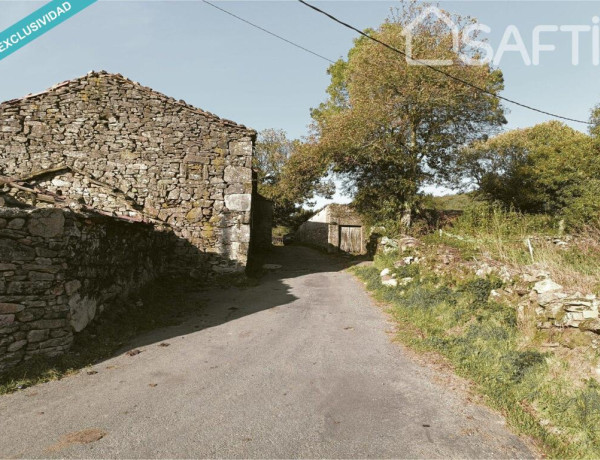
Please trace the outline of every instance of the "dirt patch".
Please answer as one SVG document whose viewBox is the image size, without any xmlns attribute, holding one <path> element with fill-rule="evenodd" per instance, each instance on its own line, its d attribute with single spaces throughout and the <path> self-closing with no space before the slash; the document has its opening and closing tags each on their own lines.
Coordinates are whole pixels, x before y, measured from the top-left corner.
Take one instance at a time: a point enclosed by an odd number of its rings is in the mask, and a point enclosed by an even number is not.
<svg viewBox="0 0 600 460">
<path fill-rule="evenodd" d="M 62 436 L 57 443 L 49 447 L 47 451 L 55 452 L 62 450 L 75 444 L 88 444 L 99 441 L 109 433 L 102 430 L 94 428 L 84 430 L 70 433 L 69 433 Z"/>
</svg>

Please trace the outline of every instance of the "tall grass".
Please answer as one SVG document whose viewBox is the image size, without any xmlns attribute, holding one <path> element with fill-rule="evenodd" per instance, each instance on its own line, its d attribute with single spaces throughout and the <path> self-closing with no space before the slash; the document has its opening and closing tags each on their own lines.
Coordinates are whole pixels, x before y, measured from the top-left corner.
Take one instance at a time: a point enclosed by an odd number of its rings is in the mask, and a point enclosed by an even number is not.
<svg viewBox="0 0 600 460">
<path fill-rule="evenodd" d="M 600 287 L 600 231 L 591 227 L 569 237 L 566 245 L 556 245 L 554 238 L 565 238 L 561 234 L 560 223 L 548 215 L 535 215 L 523 214 L 513 210 L 506 210 L 499 206 L 482 203 L 476 203 L 465 210 L 463 214 L 439 232 L 428 236 L 429 242 L 442 243 L 455 247 L 460 250 L 466 258 L 491 258 L 516 267 L 535 264 L 539 268 L 550 273 L 552 279 L 568 288 L 596 294 Z"/>
<path fill-rule="evenodd" d="M 546 215 L 527 215 L 514 210 L 507 210 L 498 205 L 483 203 L 476 203 L 465 209 L 461 216 L 453 222 L 452 227 L 459 233 L 476 237 L 484 236 L 488 238 L 503 240 L 521 239 L 534 234 L 551 234 L 556 232 L 555 225 L 552 218 Z"/>
</svg>

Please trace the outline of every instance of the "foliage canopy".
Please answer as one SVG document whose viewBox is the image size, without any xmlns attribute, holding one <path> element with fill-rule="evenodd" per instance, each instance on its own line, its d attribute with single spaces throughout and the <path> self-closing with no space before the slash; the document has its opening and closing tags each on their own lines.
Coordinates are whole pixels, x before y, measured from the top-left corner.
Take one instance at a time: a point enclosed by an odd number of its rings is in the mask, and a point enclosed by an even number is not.
<svg viewBox="0 0 600 460">
<path fill-rule="evenodd" d="M 323 170 L 315 163 L 319 161 L 317 156 L 304 153 L 314 147 L 309 143 L 304 143 L 298 140 L 289 140 L 284 130 L 267 129 L 259 133 L 254 156 L 254 168 L 256 172 L 257 190 L 261 195 L 271 200 L 274 206 L 274 224 L 278 226 L 295 227 L 307 218 L 307 211 L 303 210 L 301 205 L 309 202 L 317 195 L 328 197 L 334 192 L 332 181 L 323 180 L 318 172 Z"/>
<path fill-rule="evenodd" d="M 576 226 L 596 220 L 600 210 L 600 204 L 597 198 L 600 193 L 600 149 L 595 145 L 594 138 L 575 130 L 560 122 L 551 121 L 529 128 L 510 131 L 485 141 L 475 143 L 466 149 L 462 158 L 463 173 L 475 180 L 482 195 L 489 200 L 499 202 L 523 212 L 546 213 L 564 218 L 572 225 Z"/>
<path fill-rule="evenodd" d="M 471 66 L 461 60 L 459 54 L 474 56 L 463 44 L 458 51 L 453 49 L 453 35 L 446 25 L 435 17 L 424 19 L 411 29 L 413 36 L 413 59 L 449 59 L 454 63 L 443 70 L 488 91 L 484 93 L 423 66 L 411 65 L 402 56 L 364 37 L 357 39 L 346 60 L 339 60 L 329 68 L 331 83 L 327 90 L 328 100 L 312 111 L 318 143 L 309 153 L 325 159 L 334 172 L 343 178 L 346 190 L 354 196 L 354 204 L 361 212 L 379 220 L 394 219 L 400 214 L 406 219 L 414 207 L 419 189 L 423 184 L 447 180 L 461 150 L 462 145 L 492 133 L 506 121 L 497 95 L 503 88 L 502 73 L 487 65 Z M 405 49 L 406 39 L 405 33 L 428 5 L 407 2 L 377 29 L 368 31 L 370 35 L 401 50 Z M 472 23 L 471 19 L 453 16 L 454 22 L 462 27 Z"/>
</svg>

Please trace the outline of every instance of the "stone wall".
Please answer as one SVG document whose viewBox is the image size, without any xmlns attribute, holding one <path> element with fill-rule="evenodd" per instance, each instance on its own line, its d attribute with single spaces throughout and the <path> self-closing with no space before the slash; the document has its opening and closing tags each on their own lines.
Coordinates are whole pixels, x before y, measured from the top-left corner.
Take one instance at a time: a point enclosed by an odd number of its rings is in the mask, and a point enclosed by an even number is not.
<svg viewBox="0 0 600 460">
<path fill-rule="evenodd" d="M 171 230 L 141 223 L 133 223 L 96 214 L 78 214 L 69 210 L 0 208 L 0 372 L 36 354 L 55 356 L 61 354 L 71 346 L 75 332 L 81 331 L 92 320 L 117 301 L 126 299 L 128 295 L 162 274 L 178 262 L 175 249 L 182 242 Z"/>
<path fill-rule="evenodd" d="M 4 193 L 36 207 L 60 207 L 83 211 L 92 209 L 112 215 L 169 225 L 177 236 L 189 243 L 178 246 L 182 258 L 190 262 L 188 269 L 198 272 L 243 270 L 247 261 L 250 239 L 252 176 L 251 169 L 255 131 L 163 95 L 118 75 L 91 72 L 87 76 L 58 85 L 43 93 L 0 104 L 0 183 L 4 182 Z"/>
<path fill-rule="evenodd" d="M 336 248 L 330 248 L 329 237 L 329 212 L 328 207 L 325 207 L 308 220 L 299 227 L 295 234 L 295 240 L 301 243 L 327 250 L 334 249 Z"/>
<path fill-rule="evenodd" d="M 521 310 L 533 305 L 536 315 L 537 327 L 541 329 L 558 328 L 563 328 L 567 327 L 600 332 L 600 318 L 599 311 L 600 303 L 595 294 L 583 294 L 579 292 L 569 292 L 548 277 L 535 283 L 531 292 L 520 304 Z"/>
<path fill-rule="evenodd" d="M 331 204 L 321 210 L 300 226 L 295 235 L 297 241 L 310 245 L 325 249 L 331 252 L 339 251 L 340 241 L 340 226 L 357 226 L 362 227 L 362 232 L 363 238 L 366 238 L 366 232 L 360 217 L 349 205 Z M 366 252 L 367 245 L 367 241 L 363 241 L 363 252 Z"/>
</svg>

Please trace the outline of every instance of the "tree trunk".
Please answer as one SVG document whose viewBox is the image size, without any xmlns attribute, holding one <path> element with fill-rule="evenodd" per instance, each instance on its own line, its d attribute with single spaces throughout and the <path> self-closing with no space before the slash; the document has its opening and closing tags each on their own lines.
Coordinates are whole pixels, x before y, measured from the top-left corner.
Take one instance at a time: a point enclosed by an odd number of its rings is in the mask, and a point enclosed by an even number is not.
<svg viewBox="0 0 600 460">
<path fill-rule="evenodd" d="M 417 178 L 417 171 L 419 162 L 418 159 L 419 152 L 418 154 L 417 130 L 418 122 L 413 122 L 411 128 L 410 148 L 412 161 L 411 169 L 412 176 L 410 179 L 414 181 L 414 187 L 405 198 L 400 222 L 402 227 L 405 229 L 409 229 L 412 224 L 412 214 L 418 188 L 416 184 Z"/>
<path fill-rule="evenodd" d="M 405 201 L 403 210 L 400 222 L 402 227 L 406 229 L 410 229 L 412 222 L 412 206 L 410 202 L 409 201 Z"/>
</svg>

